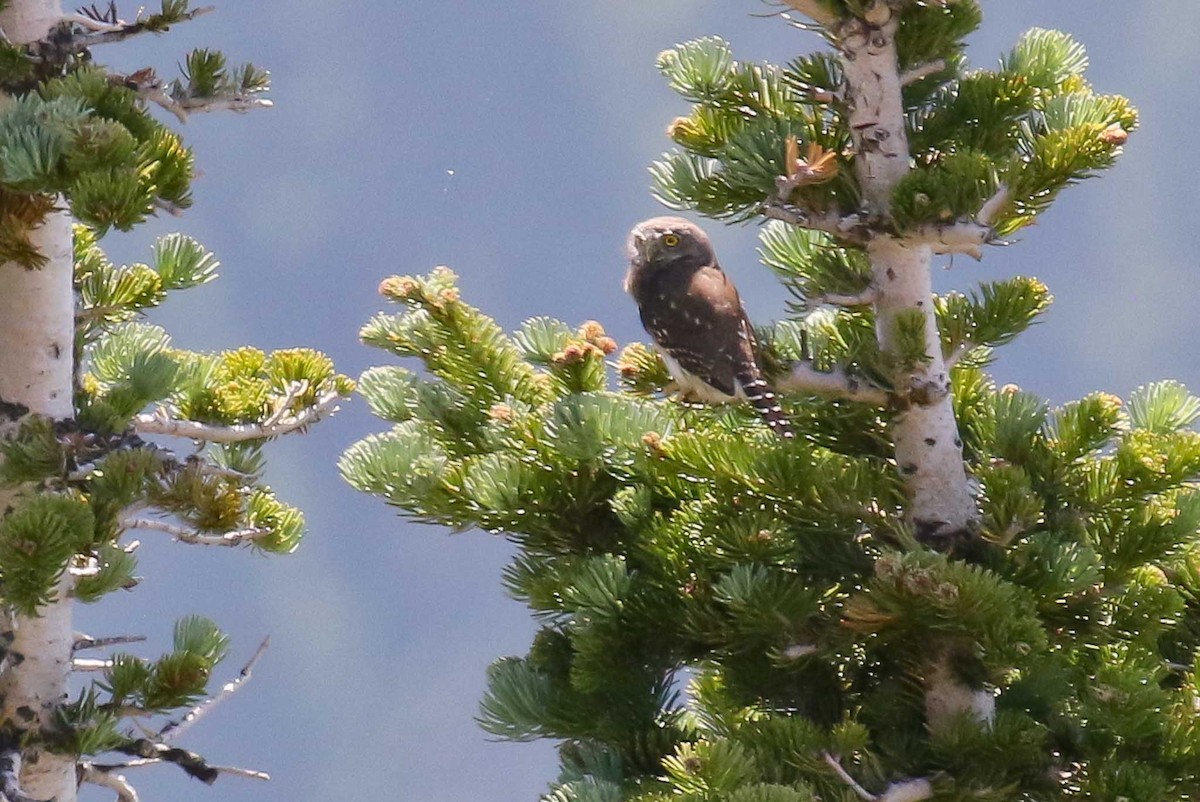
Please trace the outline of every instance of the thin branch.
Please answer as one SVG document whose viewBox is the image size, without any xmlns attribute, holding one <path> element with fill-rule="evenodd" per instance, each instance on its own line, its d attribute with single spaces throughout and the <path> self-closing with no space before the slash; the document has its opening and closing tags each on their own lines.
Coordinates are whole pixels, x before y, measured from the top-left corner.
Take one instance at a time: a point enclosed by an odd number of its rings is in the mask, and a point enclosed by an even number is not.
<svg viewBox="0 0 1200 802">
<path fill-rule="evenodd" d="M 864 383 L 840 370 L 828 372 L 817 371 L 807 362 L 799 362 L 794 365 L 789 375 L 775 382 L 775 387 L 780 393 L 813 394 L 860 402 L 880 407 L 888 406 L 891 397 L 887 392 L 875 386 Z"/>
<path fill-rule="evenodd" d="M 878 297 L 877 287 L 871 286 L 860 293 L 849 295 L 829 293 L 813 296 L 806 299 L 806 306 L 828 305 L 844 307 L 854 307 L 872 305 Z"/>
<path fill-rule="evenodd" d="M 782 0 L 785 4 L 807 16 L 822 25 L 831 25 L 841 20 L 838 15 L 830 11 L 818 0 Z"/>
<path fill-rule="evenodd" d="M 113 661 L 109 659 L 85 658 L 74 658 L 72 661 L 72 670 L 78 672 L 98 672 L 107 670 L 113 666 Z"/>
<path fill-rule="evenodd" d="M 1011 200 L 1011 191 L 1007 185 L 1001 184 L 995 193 L 984 204 L 974 220 L 981 225 L 991 227 L 996 217 Z"/>
<path fill-rule="evenodd" d="M 135 789 L 123 775 L 114 773 L 113 770 L 104 770 L 89 762 L 83 762 L 79 764 L 80 776 L 80 782 L 105 787 L 115 792 L 117 802 L 139 802 L 139 797 Z"/>
<path fill-rule="evenodd" d="M 900 81 L 902 86 L 907 86 L 946 69 L 948 63 L 943 59 L 936 59 L 931 61 L 920 64 L 900 74 Z"/>
<path fill-rule="evenodd" d="M 96 32 L 117 32 L 122 30 L 128 24 L 119 21 L 115 23 L 111 23 L 80 13 L 66 13 L 61 16 L 61 21 L 77 25 L 89 31 Z"/>
<path fill-rule="evenodd" d="M 211 767 L 220 774 L 225 774 L 263 781 L 269 781 L 270 777 L 269 773 L 264 771 L 232 766 L 218 765 L 212 765 Z"/>
<path fill-rule="evenodd" d="M 138 529 L 163 532 L 169 534 L 177 541 L 197 545 L 230 547 L 238 546 L 270 534 L 270 530 L 252 527 L 218 534 L 203 534 L 194 528 L 156 519 L 128 517 L 122 516 L 118 522 L 123 530 L 133 530 Z"/>
<path fill-rule="evenodd" d="M 870 238 L 870 233 L 859 215 L 850 215 L 843 217 L 834 213 L 818 214 L 787 206 L 776 199 L 770 199 L 762 208 L 762 213 L 768 218 L 780 220 L 801 227 L 830 234 L 840 241 L 855 244 L 866 244 Z"/>
<path fill-rule="evenodd" d="M 254 779 L 269 780 L 269 775 L 265 772 L 243 768 L 211 765 L 199 754 L 144 738 L 131 741 L 112 750 L 138 758 L 145 758 L 147 762 L 140 762 L 136 765 L 148 765 L 150 761 L 161 761 L 175 764 L 190 776 L 209 785 L 213 784 L 220 774 L 230 774 Z"/>
<path fill-rule="evenodd" d="M 187 712 L 182 719 L 168 723 L 158 733 L 159 739 L 165 743 L 182 734 L 216 706 L 245 686 L 252 677 L 253 669 L 271 643 L 268 636 L 262 642 L 250 659 L 243 667 L 236 678 L 226 683 L 216 695 L 200 703 Z"/>
<path fill-rule="evenodd" d="M 134 431 L 144 435 L 169 435 L 207 442 L 228 443 L 271 438 L 306 428 L 336 410 L 341 397 L 336 391 L 329 391 L 318 398 L 314 404 L 293 415 L 288 416 L 269 427 L 259 423 L 222 426 L 172 418 L 164 408 L 160 407 L 155 412 L 139 415 L 133 421 Z"/>
<path fill-rule="evenodd" d="M 285 395 L 278 403 L 276 410 L 264 421 L 263 425 L 268 428 L 278 425 L 291 406 L 301 394 L 307 390 L 309 386 L 308 381 L 291 381 L 288 385 Z"/>
<path fill-rule="evenodd" d="M 875 795 L 869 792 L 856 782 L 852 776 L 843 768 L 838 758 L 826 751 L 821 753 L 824 760 L 843 782 L 853 790 L 859 797 L 867 802 L 876 802 L 879 798 Z"/>
<path fill-rule="evenodd" d="M 232 111 L 238 113 L 244 113 L 255 108 L 272 108 L 274 102 L 255 93 L 241 92 L 205 97 L 191 97 L 175 98 L 165 92 L 160 84 L 149 88 L 139 89 L 139 95 L 145 99 L 155 103 L 173 114 L 183 123 L 187 122 L 190 114 L 199 112 Z"/>
<path fill-rule="evenodd" d="M 76 633 L 72 651 L 79 651 L 107 647 L 109 646 L 143 642 L 147 640 L 146 636 L 141 635 L 98 637 L 94 637 L 81 633 Z"/>
<path fill-rule="evenodd" d="M 963 220 L 958 222 L 943 224 L 930 224 L 921 226 L 903 238 L 910 244 L 927 244 L 935 254 L 949 254 L 962 253 L 978 260 L 982 258 L 982 246 L 989 244 L 995 239 L 995 233 L 991 226 L 970 220 Z"/>
<path fill-rule="evenodd" d="M 116 763 L 92 763 L 97 770 L 108 772 L 134 768 L 140 768 L 159 764 L 163 761 L 157 758 L 134 758 L 127 761 L 123 761 Z"/>
</svg>

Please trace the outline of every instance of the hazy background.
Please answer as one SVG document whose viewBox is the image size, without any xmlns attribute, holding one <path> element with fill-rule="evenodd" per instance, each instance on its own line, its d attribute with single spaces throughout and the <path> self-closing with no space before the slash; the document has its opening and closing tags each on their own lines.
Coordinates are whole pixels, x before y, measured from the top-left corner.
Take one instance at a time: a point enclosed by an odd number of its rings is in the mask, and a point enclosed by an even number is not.
<svg viewBox="0 0 1200 802">
<path fill-rule="evenodd" d="M 154 64 L 166 76 L 190 47 L 214 47 L 272 70 L 276 108 L 242 116 L 196 116 L 185 130 L 204 175 L 195 185 L 196 207 L 181 220 L 167 219 L 104 242 L 115 260 L 142 260 L 155 235 L 180 229 L 202 240 L 224 262 L 220 281 L 174 298 L 157 318 L 187 348 L 317 346 L 351 376 L 388 358 L 357 344 L 356 330 L 383 305 L 375 290 L 381 277 L 450 265 L 461 274 L 464 295 L 512 330 L 526 317 L 548 313 L 574 323 L 597 317 L 621 343 L 642 338 L 633 306 L 620 291 L 623 239 L 632 223 L 660 211 L 649 195 L 646 165 L 668 147 L 663 128 L 684 108 L 652 66 L 657 52 L 685 39 L 720 33 L 743 59 L 784 61 L 820 43 L 778 21 L 753 16 L 772 9 L 753 0 L 445 2 L 214 2 L 218 11 L 160 38 L 148 37 L 96 50 L 98 61 L 127 69 Z M 479 533 L 456 535 L 403 523 L 377 499 L 355 494 L 338 479 L 333 464 L 344 447 L 382 426 L 357 399 L 330 421 L 272 446 L 269 482 L 308 513 L 310 533 L 298 554 L 280 559 L 173 544 L 154 532 L 143 534 L 142 587 L 83 611 L 81 625 L 95 634 L 138 631 L 153 638 L 143 655 L 166 649 L 172 620 L 193 612 L 212 616 L 233 635 L 234 651 L 217 680 L 232 676 L 268 632 L 274 641 L 250 685 L 191 731 L 182 743 L 217 762 L 267 769 L 270 785 L 224 776 L 212 790 L 165 766 L 134 771 L 143 800 L 305 802 L 335 798 L 431 802 L 535 800 L 555 774 L 550 744 L 492 744 L 472 723 L 488 663 L 500 655 L 525 653 L 533 628 L 522 606 L 503 597 L 498 578 L 510 550 L 502 540 Z M 1011 248 L 991 249 L 982 265 L 963 258 L 937 277 L 941 289 L 1024 272 L 1042 277 L 1059 298 L 1044 323 L 1002 352 L 996 375 L 1060 402 L 1099 388 L 1124 395 L 1143 382 L 1174 376 L 1200 389 L 1192 312 L 1200 301 L 1193 265 L 1198 219 L 1196 169 L 1200 3 L 993 0 L 968 53 L 974 64 L 990 66 L 1029 26 L 1058 27 L 1076 34 L 1092 54 L 1089 77 L 1100 90 L 1130 95 L 1142 111 L 1142 124 L 1118 169 L 1067 194 Z M 766 321 L 784 310 L 782 292 L 754 258 L 755 230 L 710 224 L 723 263 L 739 282 L 752 316 Z"/>
</svg>

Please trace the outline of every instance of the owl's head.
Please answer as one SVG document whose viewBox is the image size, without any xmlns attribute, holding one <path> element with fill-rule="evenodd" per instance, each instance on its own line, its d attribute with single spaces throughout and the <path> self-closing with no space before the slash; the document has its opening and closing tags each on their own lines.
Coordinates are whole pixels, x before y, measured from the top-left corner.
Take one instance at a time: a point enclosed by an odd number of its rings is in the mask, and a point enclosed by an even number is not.
<svg viewBox="0 0 1200 802">
<path fill-rule="evenodd" d="M 633 267 L 663 268 L 678 265 L 697 266 L 715 264 L 715 258 L 709 238 L 702 229 L 689 221 L 678 217 L 663 216 L 650 219 L 637 224 L 630 233 L 628 241 L 629 258 Z"/>
</svg>

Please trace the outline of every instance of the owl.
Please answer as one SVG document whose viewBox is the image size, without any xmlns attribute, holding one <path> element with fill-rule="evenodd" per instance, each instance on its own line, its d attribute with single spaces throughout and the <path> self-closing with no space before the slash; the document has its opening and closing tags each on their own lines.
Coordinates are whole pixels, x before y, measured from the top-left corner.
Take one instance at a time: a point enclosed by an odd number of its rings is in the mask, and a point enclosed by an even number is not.
<svg viewBox="0 0 1200 802">
<path fill-rule="evenodd" d="M 775 434 L 790 439 L 794 434 L 758 364 L 754 333 L 735 287 L 719 266 L 707 234 L 695 224 L 678 217 L 656 217 L 637 224 L 630 233 L 628 244 L 630 263 L 624 286 L 638 305 L 641 322 L 654 341 L 677 387 L 686 396 L 713 405 L 746 398 Z"/>
</svg>

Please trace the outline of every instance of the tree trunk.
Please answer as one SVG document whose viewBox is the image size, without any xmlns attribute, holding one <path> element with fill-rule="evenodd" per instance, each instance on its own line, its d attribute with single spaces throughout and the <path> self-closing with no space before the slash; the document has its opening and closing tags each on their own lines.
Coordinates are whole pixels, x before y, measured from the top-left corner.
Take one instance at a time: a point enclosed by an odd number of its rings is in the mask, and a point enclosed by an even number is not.
<svg viewBox="0 0 1200 802">
<path fill-rule="evenodd" d="M 978 508 L 965 469 L 936 318 L 932 286 L 932 251 L 927 242 L 876 233 L 868 246 L 874 283 L 877 339 L 883 353 L 897 354 L 898 319 L 917 311 L 925 317 L 925 360 L 897 371 L 893 377 L 895 394 L 903 406 L 894 423 L 895 458 L 909 499 L 909 519 L 919 539 L 932 546 L 946 550 L 976 537 Z M 873 223 L 889 224 L 892 193 L 911 168 L 902 92 L 902 82 L 896 46 L 897 14 L 884 2 L 876 2 L 862 19 L 852 19 L 841 26 L 840 38 L 858 179 L 863 190 L 866 217 Z M 994 701 L 991 691 L 968 688 L 951 670 L 953 654 L 932 658 L 924 669 L 927 718 L 931 727 L 964 710 L 987 722 L 993 717 Z"/>
<path fill-rule="evenodd" d="M 0 264 L 0 406 L 0 436 L 8 436 L 25 415 L 36 414 L 60 420 L 73 418 L 73 374 L 74 298 L 71 218 L 65 211 L 55 211 L 32 234 L 32 240 L 48 261 L 41 269 L 31 270 L 13 263 Z M 10 614 L 5 619 L 11 641 L 0 678 L 1 707 L 5 725 L 22 732 L 54 725 L 56 707 L 67 697 L 73 639 L 69 574 L 64 574 L 55 599 L 32 617 Z M 76 799 L 75 757 L 48 753 L 35 745 L 25 751 L 20 780 L 23 791 L 33 798 L 72 802 Z M 11 42 L 22 43 L 41 39 L 62 16 L 60 0 L 14 0 L 0 15 L 0 27 Z M 0 491 L 0 510 L 7 514 L 22 490 Z"/>
</svg>

